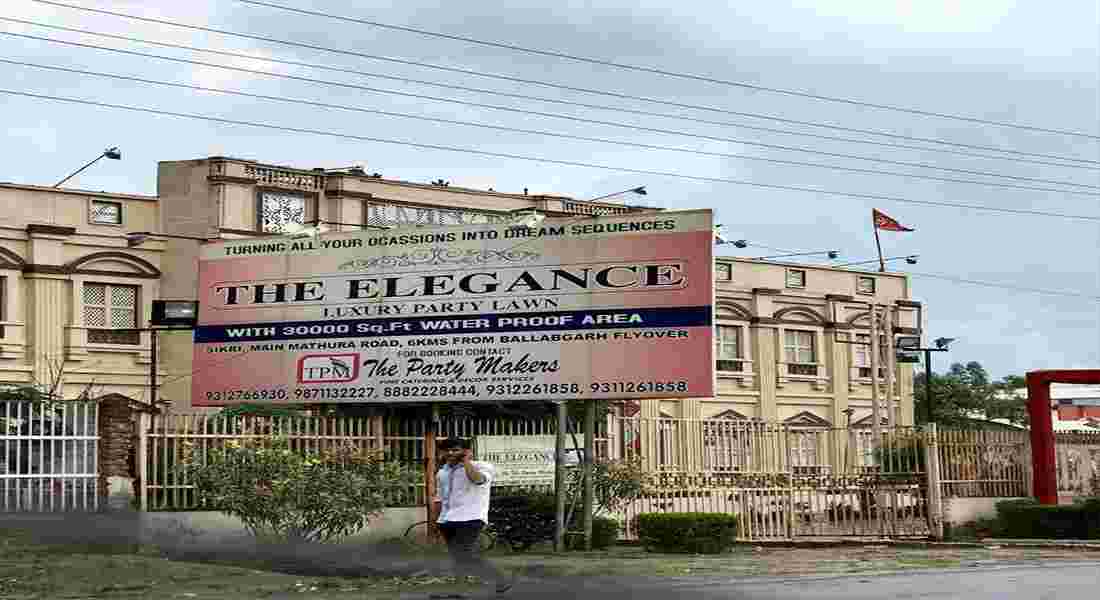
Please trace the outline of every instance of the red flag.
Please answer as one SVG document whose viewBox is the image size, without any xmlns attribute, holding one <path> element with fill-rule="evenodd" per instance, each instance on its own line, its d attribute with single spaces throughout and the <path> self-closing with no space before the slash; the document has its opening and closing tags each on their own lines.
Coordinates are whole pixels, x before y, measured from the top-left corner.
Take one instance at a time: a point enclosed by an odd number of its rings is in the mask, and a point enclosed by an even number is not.
<svg viewBox="0 0 1100 600">
<path fill-rule="evenodd" d="M 902 226 L 899 222 L 876 209 L 873 209 L 873 220 L 875 228 L 889 231 L 902 232 L 912 232 L 914 229 Z"/>
</svg>

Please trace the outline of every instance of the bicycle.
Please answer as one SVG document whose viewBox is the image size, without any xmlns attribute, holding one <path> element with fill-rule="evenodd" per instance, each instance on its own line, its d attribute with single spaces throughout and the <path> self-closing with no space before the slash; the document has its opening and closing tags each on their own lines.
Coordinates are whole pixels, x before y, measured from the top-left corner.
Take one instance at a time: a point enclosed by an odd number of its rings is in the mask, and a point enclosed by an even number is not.
<svg viewBox="0 0 1100 600">
<path fill-rule="evenodd" d="M 437 523 L 426 520 L 415 523 L 406 529 L 403 537 L 406 542 L 417 547 L 426 548 L 439 545 L 443 539 Z M 479 535 L 479 549 L 483 552 L 493 549 L 496 544 L 496 536 L 491 527 L 487 527 L 482 529 Z"/>
</svg>

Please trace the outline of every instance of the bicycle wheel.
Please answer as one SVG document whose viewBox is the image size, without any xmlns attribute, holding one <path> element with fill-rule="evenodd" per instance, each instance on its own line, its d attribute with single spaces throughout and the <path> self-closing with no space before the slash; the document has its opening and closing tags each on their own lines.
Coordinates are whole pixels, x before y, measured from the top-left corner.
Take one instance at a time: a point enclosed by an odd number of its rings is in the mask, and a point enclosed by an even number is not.
<svg viewBox="0 0 1100 600">
<path fill-rule="evenodd" d="M 483 552 L 491 550 L 496 546 L 496 534 L 488 528 L 484 528 L 480 533 L 478 542 L 480 550 Z"/>
<path fill-rule="evenodd" d="M 442 537 L 434 523 L 427 521 L 421 521 L 410 526 L 406 531 L 404 535 L 404 540 L 411 545 L 420 548 L 426 548 L 440 545 L 443 542 Z"/>
</svg>

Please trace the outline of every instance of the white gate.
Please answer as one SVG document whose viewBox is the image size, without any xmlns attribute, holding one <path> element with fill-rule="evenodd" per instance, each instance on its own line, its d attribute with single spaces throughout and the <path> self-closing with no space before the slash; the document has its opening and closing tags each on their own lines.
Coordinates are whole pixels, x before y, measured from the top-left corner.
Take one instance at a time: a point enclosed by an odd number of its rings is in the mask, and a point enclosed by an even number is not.
<svg viewBox="0 0 1100 600">
<path fill-rule="evenodd" d="M 98 405 L 93 401 L 62 401 L 58 402 L 9 401 L 0 403 L 0 512 L 95 511 L 98 507 Z"/>
</svg>

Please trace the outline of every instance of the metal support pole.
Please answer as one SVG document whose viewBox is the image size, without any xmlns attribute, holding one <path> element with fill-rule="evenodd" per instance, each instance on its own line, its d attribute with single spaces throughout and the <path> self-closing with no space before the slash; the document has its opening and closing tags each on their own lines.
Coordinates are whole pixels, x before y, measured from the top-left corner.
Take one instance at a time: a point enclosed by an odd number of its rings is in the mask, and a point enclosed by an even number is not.
<svg viewBox="0 0 1100 600">
<path fill-rule="evenodd" d="M 583 506 L 583 519 L 584 547 L 585 551 L 591 551 L 592 547 L 593 515 L 594 507 L 594 479 L 593 475 L 594 437 L 596 405 L 595 400 L 588 400 L 585 404 L 584 435 L 583 477 L 584 481 Z"/>
<path fill-rule="evenodd" d="M 884 361 L 886 374 L 886 391 L 887 423 L 890 428 L 895 428 L 899 426 L 897 419 L 897 409 L 895 399 L 896 365 L 896 352 L 894 338 L 894 325 L 895 311 L 891 305 L 884 308 L 884 333 L 887 343 Z"/>
<path fill-rule="evenodd" d="M 554 547 L 556 552 L 562 552 L 566 549 L 564 542 L 566 525 L 565 521 L 566 515 L 566 503 L 567 489 L 565 475 L 565 451 L 567 420 L 567 408 L 564 401 L 555 401 L 556 416 L 555 467 L 556 522 L 555 527 Z"/>
<path fill-rule="evenodd" d="M 151 338 L 151 349 L 149 378 L 150 394 L 150 406 L 155 407 L 157 402 L 158 382 L 158 337 L 156 328 L 150 328 Z"/>
<path fill-rule="evenodd" d="M 926 374 L 925 387 L 926 417 L 926 423 L 933 423 L 932 390 L 932 386 L 931 349 L 924 349 L 925 355 Z"/>
<path fill-rule="evenodd" d="M 879 397 L 879 347 L 877 319 L 877 305 L 869 304 L 870 314 L 871 370 L 872 428 L 874 439 L 873 443 L 875 450 L 879 448 L 881 441 L 881 417 Z"/>
</svg>

